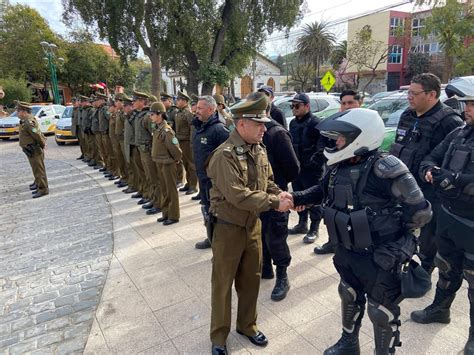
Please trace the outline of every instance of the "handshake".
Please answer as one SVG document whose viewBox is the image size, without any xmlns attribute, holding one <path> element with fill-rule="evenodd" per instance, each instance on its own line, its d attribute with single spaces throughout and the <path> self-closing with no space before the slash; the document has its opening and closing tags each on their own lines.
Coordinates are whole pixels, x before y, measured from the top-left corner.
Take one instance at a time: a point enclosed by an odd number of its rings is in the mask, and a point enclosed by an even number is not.
<svg viewBox="0 0 474 355">
<path fill-rule="evenodd" d="M 304 210 L 306 206 L 299 206 L 295 207 L 293 198 L 292 194 L 289 193 L 285 191 L 283 191 L 278 195 L 279 201 L 279 206 L 277 210 L 277 211 L 282 212 L 286 212 L 290 210 L 291 209 L 295 210 L 299 212 Z"/>
</svg>

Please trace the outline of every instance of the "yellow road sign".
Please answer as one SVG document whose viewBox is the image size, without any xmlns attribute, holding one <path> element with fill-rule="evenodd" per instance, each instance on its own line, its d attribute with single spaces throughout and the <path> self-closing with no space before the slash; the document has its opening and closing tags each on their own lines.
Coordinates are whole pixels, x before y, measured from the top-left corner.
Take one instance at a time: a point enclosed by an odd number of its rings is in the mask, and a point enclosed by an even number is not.
<svg viewBox="0 0 474 355">
<path fill-rule="evenodd" d="M 323 87 L 325 88 L 328 93 L 334 84 L 335 84 L 336 80 L 334 76 L 331 72 L 332 71 L 327 71 L 322 78 L 320 82 Z"/>
</svg>

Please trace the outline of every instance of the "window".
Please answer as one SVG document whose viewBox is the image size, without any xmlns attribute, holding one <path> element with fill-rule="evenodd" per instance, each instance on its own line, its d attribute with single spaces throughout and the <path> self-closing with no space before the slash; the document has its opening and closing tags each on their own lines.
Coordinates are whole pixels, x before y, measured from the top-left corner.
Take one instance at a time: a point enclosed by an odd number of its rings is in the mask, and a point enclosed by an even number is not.
<svg viewBox="0 0 474 355">
<path fill-rule="evenodd" d="M 389 63 L 394 64 L 400 64 L 402 61 L 402 47 L 398 45 L 394 45 L 390 47 L 390 48 L 388 60 Z"/>
<path fill-rule="evenodd" d="M 432 53 L 438 53 L 439 51 L 439 43 L 435 42 L 437 43 L 431 43 L 430 46 L 429 52 Z"/>
<path fill-rule="evenodd" d="M 397 36 L 401 35 L 404 27 L 404 19 L 402 18 L 394 17 L 390 19 L 390 36 Z"/>
<path fill-rule="evenodd" d="M 412 21 L 412 36 L 421 36 L 422 34 L 422 30 L 424 27 L 424 19 L 420 18 L 414 18 Z"/>
</svg>

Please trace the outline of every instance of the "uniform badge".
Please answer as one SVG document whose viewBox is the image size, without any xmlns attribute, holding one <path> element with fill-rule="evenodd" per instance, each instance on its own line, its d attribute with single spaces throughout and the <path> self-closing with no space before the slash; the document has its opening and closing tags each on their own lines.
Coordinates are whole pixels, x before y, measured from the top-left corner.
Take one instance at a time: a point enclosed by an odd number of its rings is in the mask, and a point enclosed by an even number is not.
<svg viewBox="0 0 474 355">
<path fill-rule="evenodd" d="M 244 154 L 244 149 L 240 146 L 239 146 L 235 148 L 237 154 L 240 155 Z"/>
<path fill-rule="evenodd" d="M 153 130 L 157 128 L 157 127 L 156 123 L 151 123 L 151 127 Z"/>
<path fill-rule="evenodd" d="M 171 144 L 177 145 L 179 142 L 177 138 L 175 137 L 173 137 L 171 142 L 173 143 Z"/>
<path fill-rule="evenodd" d="M 234 131 L 235 127 L 235 126 L 236 125 L 232 124 L 228 126 L 228 128 L 230 132 Z"/>
<path fill-rule="evenodd" d="M 406 130 L 404 129 L 397 129 L 397 135 L 404 136 L 406 135 Z"/>
<path fill-rule="evenodd" d="M 37 132 L 37 129 L 36 128 L 32 128 L 32 132 L 35 133 Z"/>
<path fill-rule="evenodd" d="M 201 142 L 200 140 L 201 144 L 206 144 L 207 145 L 208 144 L 207 139 L 207 137 L 201 137 Z"/>
</svg>

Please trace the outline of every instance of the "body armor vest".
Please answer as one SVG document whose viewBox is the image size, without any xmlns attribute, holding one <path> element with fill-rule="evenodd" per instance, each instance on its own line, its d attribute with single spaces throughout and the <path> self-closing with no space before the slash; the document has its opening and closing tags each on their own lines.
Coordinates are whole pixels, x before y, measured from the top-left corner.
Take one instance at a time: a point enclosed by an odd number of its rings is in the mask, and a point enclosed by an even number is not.
<svg viewBox="0 0 474 355">
<path fill-rule="evenodd" d="M 124 143 L 127 144 L 135 146 L 135 133 L 134 122 L 136 118 L 138 113 L 137 111 L 134 111 L 127 115 L 124 121 Z"/>
<path fill-rule="evenodd" d="M 92 125 L 92 118 L 94 111 L 92 107 L 90 106 L 85 106 L 81 111 L 81 118 L 82 126 L 81 126 L 84 132 L 87 129 L 91 129 Z"/>
<path fill-rule="evenodd" d="M 94 110 L 92 116 L 92 120 L 91 129 L 93 133 L 98 133 L 100 132 L 99 125 L 99 114 L 100 108 L 98 108 Z"/>
<path fill-rule="evenodd" d="M 438 128 L 443 118 L 449 115 L 456 114 L 454 110 L 447 106 L 444 106 L 433 115 L 421 119 L 411 120 L 409 115 L 402 114 L 397 130 L 396 135 L 395 142 L 390 149 L 390 153 L 400 159 L 414 175 L 418 183 L 426 184 L 426 181 L 420 181 L 417 173 L 420 164 L 424 157 L 429 154 L 431 148 L 430 144 L 433 137 L 434 133 Z"/>
<path fill-rule="evenodd" d="M 330 241 L 334 244 L 342 244 L 346 249 L 365 250 L 371 247 L 393 239 L 400 234 L 402 227 L 402 211 L 395 197 L 374 196 L 364 191 L 367 185 L 367 179 L 380 155 L 376 154 L 357 165 L 337 165 L 328 172 L 329 176 L 328 195 L 325 201 L 324 220 L 327 227 Z"/>
<path fill-rule="evenodd" d="M 442 167 L 443 168 L 455 173 L 466 174 L 474 174 L 474 126 L 465 126 L 456 136 L 451 142 L 443 160 Z M 472 210 L 472 206 L 474 205 L 474 183 L 470 183 L 462 188 L 455 188 L 447 190 L 443 190 L 439 189 L 438 192 L 444 201 L 448 201 L 449 205 L 461 215 L 465 215 L 462 210 Z M 473 214 L 471 211 L 470 213 L 471 217 Z"/>
<path fill-rule="evenodd" d="M 305 119 L 304 122 L 300 122 L 296 121 L 290 125 L 290 131 L 292 138 L 292 144 L 302 168 L 312 167 L 311 158 L 317 149 L 317 139 L 310 133 L 310 129 L 318 124 L 319 120 L 311 116 Z"/>
<path fill-rule="evenodd" d="M 143 120 L 148 113 L 150 111 L 147 109 L 143 109 L 142 111 L 138 112 L 136 117 L 133 123 L 134 124 L 135 136 L 135 145 L 140 146 L 144 146 L 149 149 L 151 147 L 152 141 L 152 136 L 150 132 L 144 127 Z"/>
<path fill-rule="evenodd" d="M 99 127 L 99 131 L 103 133 L 107 133 L 109 130 L 109 116 L 106 105 L 103 105 L 98 109 L 99 113 L 98 112 Z"/>
</svg>

